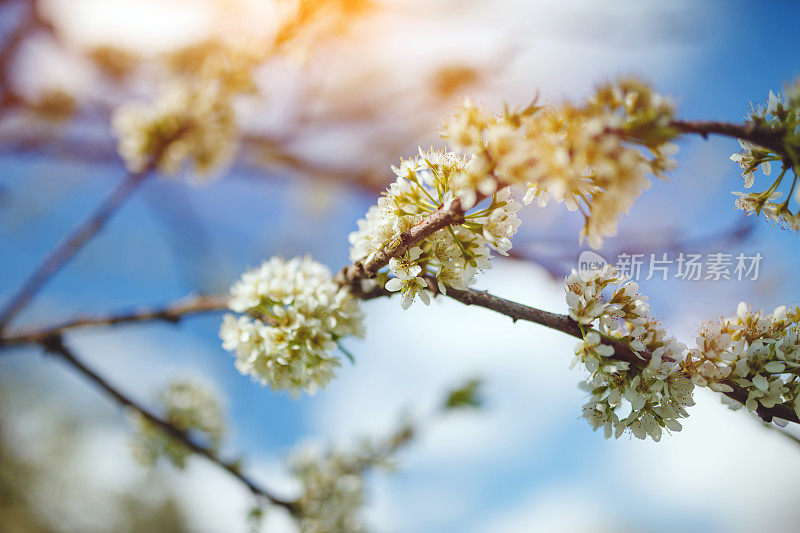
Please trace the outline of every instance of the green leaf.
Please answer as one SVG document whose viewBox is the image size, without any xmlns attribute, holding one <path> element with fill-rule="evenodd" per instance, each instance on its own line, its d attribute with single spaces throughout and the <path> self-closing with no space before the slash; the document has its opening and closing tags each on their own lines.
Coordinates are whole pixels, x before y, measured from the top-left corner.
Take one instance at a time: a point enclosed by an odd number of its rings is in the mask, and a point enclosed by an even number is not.
<svg viewBox="0 0 800 533">
<path fill-rule="evenodd" d="M 449 392 L 446 398 L 444 405 L 444 410 L 451 410 L 465 408 L 481 408 L 483 405 L 483 399 L 480 395 L 480 388 L 483 382 L 478 379 L 472 379 L 460 387 Z"/>
</svg>

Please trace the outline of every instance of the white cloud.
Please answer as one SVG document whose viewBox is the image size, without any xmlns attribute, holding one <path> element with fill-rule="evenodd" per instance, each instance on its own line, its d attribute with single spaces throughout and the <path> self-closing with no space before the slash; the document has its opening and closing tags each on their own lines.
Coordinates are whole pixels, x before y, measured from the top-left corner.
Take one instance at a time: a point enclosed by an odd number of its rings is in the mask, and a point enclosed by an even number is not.
<svg viewBox="0 0 800 533">
<path fill-rule="evenodd" d="M 797 481 L 800 477 L 800 451 L 797 444 L 762 426 L 754 416 L 742 411 L 734 412 L 719 403 L 718 396 L 704 389 L 696 392 L 697 405 L 692 408 L 681 432 L 664 438 L 660 443 L 621 440 L 612 449 L 607 475 L 613 475 L 625 489 L 675 512 L 693 512 L 705 514 L 718 523 L 719 529 L 732 532 L 793 530 L 800 515 L 800 510 L 795 510 Z"/>
<path fill-rule="evenodd" d="M 586 486 L 576 483 L 547 487 L 546 491 L 538 491 L 526 498 L 521 503 L 502 510 L 476 526 L 474 533 L 594 533 L 620 531 L 619 525 L 610 517 L 608 509 L 599 503 L 596 495 L 590 493 Z"/>
</svg>

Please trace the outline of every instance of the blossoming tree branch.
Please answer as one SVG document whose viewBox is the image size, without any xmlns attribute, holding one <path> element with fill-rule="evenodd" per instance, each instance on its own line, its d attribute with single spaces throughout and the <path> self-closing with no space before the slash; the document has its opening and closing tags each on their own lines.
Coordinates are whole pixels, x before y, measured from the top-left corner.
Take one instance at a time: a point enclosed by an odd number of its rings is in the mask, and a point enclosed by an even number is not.
<svg viewBox="0 0 800 533">
<path fill-rule="evenodd" d="M 363 301 L 398 295 L 403 309 L 438 296 L 544 326 L 578 338 L 571 365 L 584 369 L 582 415 L 594 429 L 602 428 L 605 436 L 661 439 L 665 433 L 682 430 L 680 420 L 689 416 L 695 387 L 708 387 L 733 408 L 744 407 L 766 422 L 800 424 L 800 309 L 781 305 L 771 312 L 757 311 L 743 303 L 728 317 L 703 323 L 693 346 L 684 345 L 663 328 L 638 286 L 609 267 L 566 276 L 564 309 L 541 310 L 476 289 L 480 273 L 491 268 L 494 254 L 509 255 L 524 205 L 558 202 L 584 219 L 578 239 L 598 250 L 616 231 L 621 220 L 654 177 L 663 178 L 676 166 L 674 140 L 681 135 L 722 135 L 740 140 L 741 150 L 730 158 L 742 166 L 745 188 L 761 192 L 736 192 L 735 207 L 797 230 L 800 226 L 797 183 L 800 154 L 800 83 L 788 86 L 782 95 L 771 93 L 765 104 L 752 107 L 745 124 L 678 120 L 673 105 L 640 80 L 624 79 L 598 87 L 585 101 L 539 104 L 493 113 L 468 101 L 445 121 L 441 132 L 447 147 L 425 149 L 391 167 L 395 179 L 349 236 L 349 263 L 336 273 L 309 257 L 272 258 L 246 273 L 231 287 L 230 296 L 194 297 L 155 308 L 73 318 L 60 323 L 21 330 L 7 326 L 54 274 L 100 229 L 138 182 L 151 173 L 171 174 L 189 164 L 200 174 L 217 169 L 235 155 L 237 128 L 232 102 L 247 86 L 236 82 L 251 60 L 245 54 L 242 64 L 198 85 L 176 86 L 153 102 L 127 105 L 115 114 L 114 125 L 130 176 L 101 207 L 54 250 L 0 313 L 3 345 L 36 344 L 62 358 L 135 415 L 137 457 L 149 464 L 164 456 L 180 467 L 190 453 L 204 455 L 244 482 L 254 493 L 294 514 L 304 531 L 361 531 L 355 512 L 361 501 L 361 472 L 386 460 L 412 436 L 415 428 L 406 422 L 386 441 L 353 452 L 303 455 L 291 463 L 305 490 L 299 500 L 280 499 L 245 476 L 238 463 L 220 459 L 218 449 L 224 434 L 223 418 L 211 392 L 196 382 L 173 382 L 158 395 L 163 416 L 147 410 L 83 364 L 62 340 L 73 328 L 117 325 L 156 320 L 175 322 L 190 314 L 227 310 L 219 330 L 223 348 L 235 353 L 235 368 L 268 387 L 298 395 L 326 387 L 350 353 L 349 338 L 366 336 Z M 476 404 L 476 382 L 452 392 L 445 404 L 449 408 Z"/>
<path fill-rule="evenodd" d="M 731 157 L 744 168 L 745 187 L 752 187 L 757 168 L 769 175 L 772 161 L 782 165 L 777 179 L 763 193 L 737 193 L 736 206 L 797 228 L 798 219 L 788 206 L 797 180 L 796 171 L 800 142 L 800 84 L 788 88 L 785 99 L 772 94 L 765 107 L 754 108 L 747 125 L 676 121 L 672 104 L 635 79 L 602 86 L 582 104 L 537 105 L 493 115 L 468 102 L 444 125 L 443 134 L 451 149 L 431 149 L 391 167 L 397 178 L 349 237 L 351 264 L 334 277 L 310 258 L 287 261 L 277 257 L 245 275 L 232 289 L 230 308 L 239 315 L 226 315 L 220 332 L 224 347 L 237 353 L 237 367 L 275 389 L 312 392 L 330 381 L 341 358 L 336 354 L 343 336 L 364 334 L 355 300 L 399 292 L 404 309 L 418 299 L 427 305 L 432 295 L 446 296 L 546 326 L 580 338 L 573 362 L 589 371 L 583 385 L 590 396 L 582 413 L 592 426 L 617 437 L 628 431 L 638 438 L 660 439 L 664 430 L 679 431 L 695 386 L 706 386 L 771 423 L 800 422 L 800 359 L 797 350 L 800 311 L 782 306 L 769 315 L 740 304 L 735 317 L 703 325 L 695 348 L 688 349 L 661 327 L 637 284 L 618 276 L 612 266 L 583 275 L 574 272 L 565 280 L 567 317 L 536 310 L 471 289 L 479 272 L 491 267 L 492 251 L 505 255 L 520 224 L 512 188 L 526 187 L 523 203 L 557 201 L 582 214 L 584 222 L 580 237 L 597 249 L 616 231 L 620 218 L 650 184 L 649 175 L 662 177 L 675 166 L 673 139 L 683 133 L 718 134 L 741 137 L 742 152 Z M 790 171 L 792 176 L 787 199 L 778 204 L 779 188 Z"/>
</svg>

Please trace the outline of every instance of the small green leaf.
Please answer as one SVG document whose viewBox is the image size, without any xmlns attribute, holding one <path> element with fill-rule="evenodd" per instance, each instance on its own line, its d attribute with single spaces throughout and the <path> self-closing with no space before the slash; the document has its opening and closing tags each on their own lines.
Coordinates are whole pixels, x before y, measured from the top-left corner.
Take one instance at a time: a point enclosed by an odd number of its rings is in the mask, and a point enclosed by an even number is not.
<svg viewBox="0 0 800 533">
<path fill-rule="evenodd" d="M 480 388 L 483 382 L 478 379 L 472 379 L 465 383 L 465 384 L 449 393 L 444 404 L 444 410 L 450 410 L 464 408 L 481 408 L 483 405 L 483 398 L 480 397 Z"/>
</svg>

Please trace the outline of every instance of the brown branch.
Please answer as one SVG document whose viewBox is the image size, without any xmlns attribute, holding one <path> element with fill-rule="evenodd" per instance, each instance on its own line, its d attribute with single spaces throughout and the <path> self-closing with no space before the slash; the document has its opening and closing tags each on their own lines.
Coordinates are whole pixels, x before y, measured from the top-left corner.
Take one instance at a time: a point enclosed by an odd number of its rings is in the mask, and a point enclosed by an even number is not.
<svg viewBox="0 0 800 533">
<path fill-rule="evenodd" d="M 0 312 L 0 333 L 15 316 L 25 308 L 52 276 L 56 274 L 64 265 L 70 261 L 81 248 L 85 244 L 100 231 L 119 208 L 141 184 L 150 172 L 130 173 L 95 210 L 45 256 L 30 276 L 4 306 Z"/>
<path fill-rule="evenodd" d="M 466 305 L 473 305 L 486 308 L 510 317 L 513 321 L 521 320 L 535 323 L 577 338 L 583 338 L 579 325 L 567 315 L 556 314 L 531 307 L 508 300 L 483 292 L 470 289 L 463 291 L 447 288 L 447 296 L 457 300 Z M 759 404 L 756 412 L 761 419 L 767 422 L 771 422 L 773 418 L 779 418 L 800 424 L 800 419 L 792 407 L 785 405 L 777 405 L 769 409 Z M 602 343 L 612 345 L 615 350 L 613 358 L 639 365 L 649 360 L 649 354 L 643 354 L 644 359 L 634 353 L 626 343 L 605 336 Z M 733 391 L 724 394 L 742 404 L 746 402 L 748 395 L 748 391 L 729 380 L 722 381 L 731 387 Z M 429 288 L 435 291 L 435 285 L 429 279 Z"/>
<path fill-rule="evenodd" d="M 52 325 L 7 332 L 6 336 L 0 337 L 0 346 L 6 346 L 39 343 L 71 329 L 113 325 L 138 322 L 161 321 L 177 323 L 185 316 L 220 311 L 227 309 L 228 296 L 224 295 L 202 295 L 189 297 L 158 307 L 149 307 L 128 311 L 92 315 L 80 316 Z"/>
<path fill-rule="evenodd" d="M 39 344 L 73 329 L 87 328 L 159 321 L 177 323 L 185 317 L 200 314 L 218 312 L 226 310 L 229 297 L 225 295 L 199 295 L 190 296 L 155 307 L 143 307 L 138 309 L 79 316 L 53 324 L 7 331 L 4 335 L 0 336 L 0 348 L 4 347 L 31 344 Z M 394 294 L 377 285 L 365 290 L 358 283 L 357 288 L 351 287 L 352 294 L 360 300 L 369 300 Z"/>
<path fill-rule="evenodd" d="M 525 305 L 493 295 L 487 292 L 472 289 L 462 290 L 447 288 L 446 296 L 456 300 L 468 306 L 472 305 L 482 307 L 510 317 L 515 322 L 519 320 L 535 323 L 578 338 L 583 338 L 578 324 L 568 316 L 546 311 Z M 429 279 L 429 288 L 434 289 L 434 284 Z"/>
<path fill-rule="evenodd" d="M 437 231 L 450 225 L 459 223 L 463 221 L 465 212 L 458 198 L 453 198 L 448 203 L 424 218 L 422 221 L 407 231 L 401 233 L 395 238 L 394 242 L 386 246 L 365 263 L 358 262 L 343 269 L 337 276 L 337 281 L 344 285 L 353 285 L 362 279 L 374 277 L 380 269 L 387 265 L 392 258 L 399 257 Z"/>
<path fill-rule="evenodd" d="M 744 140 L 771 150 L 776 153 L 788 158 L 784 141 L 785 132 L 781 130 L 767 127 L 762 127 L 751 123 L 747 124 L 737 124 L 714 121 L 693 121 L 675 120 L 670 124 L 682 133 L 698 134 L 705 138 L 712 134 L 730 137 Z"/>
<path fill-rule="evenodd" d="M 71 350 L 66 347 L 59 336 L 53 336 L 40 343 L 43 348 L 53 354 L 58 356 L 78 371 L 87 379 L 116 401 L 119 405 L 135 410 L 150 422 L 157 426 L 174 439 L 180 442 L 193 452 L 206 458 L 228 472 L 239 480 L 257 497 L 263 498 L 273 504 L 284 508 L 292 514 L 297 513 L 297 506 L 296 502 L 283 499 L 273 495 L 241 472 L 239 465 L 235 462 L 227 462 L 218 457 L 214 451 L 198 444 L 184 431 L 159 417 L 132 399 L 125 395 L 77 358 Z"/>
<path fill-rule="evenodd" d="M 457 198 L 427 217 L 411 229 L 398 235 L 392 243 L 384 248 L 365 263 L 356 262 L 340 271 L 336 278 L 340 284 L 349 286 L 358 292 L 360 280 L 373 277 L 394 257 L 398 257 L 420 242 L 440 229 L 464 220 L 465 212 Z M 465 304 L 483 307 L 511 317 L 513 321 L 523 320 L 539 324 L 578 338 L 584 337 L 579 325 L 566 315 L 560 315 L 533 308 L 480 291 L 449 289 L 446 295 Z M 772 150 L 788 158 L 784 144 L 784 131 L 748 124 L 743 125 L 711 121 L 672 121 L 671 126 L 683 133 L 695 133 L 707 138 L 709 134 L 716 134 L 745 140 Z M 798 423 L 800 419 L 794 409 L 786 405 L 779 405 L 769 408 L 760 405 L 755 413 L 766 422 L 771 422 L 774 417 Z M 643 353 L 645 359 L 633 352 L 626 343 L 606 337 L 603 342 L 615 347 L 615 358 L 640 365 L 650 357 Z M 744 405 L 748 397 L 748 391 L 727 379 L 724 383 L 733 390 L 722 393 Z M 438 292 L 435 283 L 429 279 L 428 286 L 434 293 Z"/>
<path fill-rule="evenodd" d="M 227 309 L 228 295 L 201 295 L 191 296 L 156 307 L 146 307 L 128 311 L 120 311 L 89 315 L 79 316 L 54 324 L 7 331 L 4 335 L 0 336 L 0 348 L 5 347 L 32 344 L 40 344 L 48 339 L 62 334 L 72 329 L 76 329 L 158 321 L 177 323 L 186 316 L 223 311 Z M 359 282 L 357 290 L 351 286 L 351 293 L 360 300 L 369 300 L 394 294 L 377 285 L 366 290 L 362 289 Z"/>
<path fill-rule="evenodd" d="M 217 295 L 192 297 L 156 308 L 91 316 L 80 317 L 58 324 L 20 332 L 0 339 L 0 345 L 43 344 L 54 338 L 60 339 L 60 334 L 67 330 L 76 328 L 162 320 L 177 323 L 183 316 L 223 310 L 226 306 L 227 296 Z M 519 320 L 534 323 L 577 338 L 582 339 L 581 327 L 568 316 L 539 309 L 493 295 L 487 292 L 472 289 L 462 290 L 448 288 L 446 296 L 469 306 L 481 307 L 509 317 L 515 322 Z M 604 337 L 603 342 L 614 347 L 615 351 L 613 358 L 641 366 L 648 358 L 647 354 L 643 354 L 644 359 L 632 351 L 626 342 Z M 778 417 L 799 424 L 800 420 L 790 406 L 781 405 L 768 408 L 758 405 L 757 416 L 768 422 Z M 354 296 L 366 300 L 395 295 L 378 285 L 365 290 L 361 287 L 361 279 L 356 279 L 349 287 Z M 748 392 L 731 381 L 725 381 L 733 390 L 724 394 L 742 404 L 746 403 Z M 439 294 L 435 279 L 427 278 L 428 288 L 435 294 Z"/>
<path fill-rule="evenodd" d="M 361 280 L 372 277 L 393 258 L 403 254 L 409 249 L 440 229 L 463 220 L 464 212 L 459 201 L 455 198 L 451 203 L 434 212 L 410 230 L 399 235 L 395 243 L 383 249 L 365 264 L 356 263 L 345 268 L 337 274 L 336 281 L 341 284 L 350 287 L 357 296 L 361 291 Z M 561 315 L 530 307 L 483 292 L 472 289 L 458 290 L 450 288 L 445 295 L 468 305 L 473 305 L 486 308 L 510 317 L 513 321 L 521 320 L 535 323 L 578 338 L 584 338 L 579 325 L 567 315 Z M 756 412 L 761 419 L 769 423 L 774 418 L 779 418 L 800 424 L 800 419 L 792 407 L 785 405 L 779 405 L 769 408 L 759 404 Z M 650 358 L 648 354 L 636 355 L 627 344 L 618 340 L 605 337 L 603 342 L 614 347 L 615 351 L 614 358 L 639 365 Z M 743 405 L 749 396 L 747 390 L 728 380 L 722 381 L 733 390 L 723 393 Z M 427 286 L 434 294 L 438 293 L 437 283 L 429 277 Z M 378 287 L 379 292 L 387 293 L 382 287 Z"/>
</svg>

